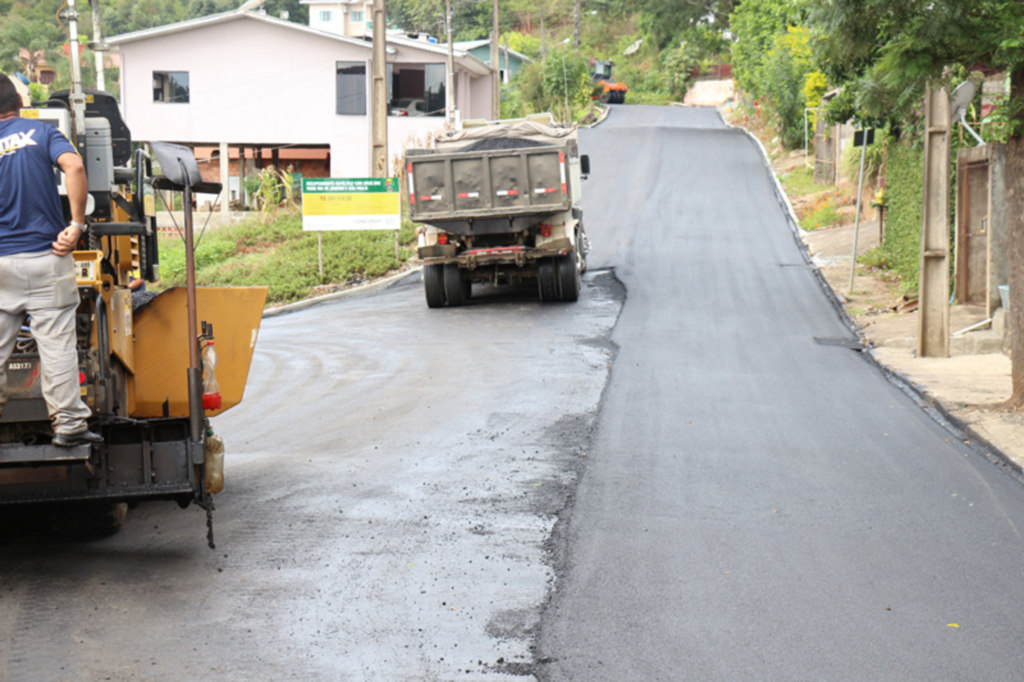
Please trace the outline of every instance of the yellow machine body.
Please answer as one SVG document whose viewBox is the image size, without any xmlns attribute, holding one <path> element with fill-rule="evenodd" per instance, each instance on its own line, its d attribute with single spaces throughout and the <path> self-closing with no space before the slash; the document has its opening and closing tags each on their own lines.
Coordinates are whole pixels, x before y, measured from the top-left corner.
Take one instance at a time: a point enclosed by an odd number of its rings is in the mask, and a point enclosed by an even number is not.
<svg viewBox="0 0 1024 682">
<path fill-rule="evenodd" d="M 134 373 L 128 376 L 129 416 L 136 418 L 187 417 L 189 413 L 188 389 L 186 369 L 189 365 L 189 344 L 187 314 L 187 293 L 185 287 L 176 287 L 163 292 L 136 314 L 134 321 Z M 209 416 L 220 414 L 241 402 L 258 333 L 267 294 L 267 287 L 198 287 L 197 292 L 197 318 L 213 325 L 218 361 L 216 375 L 222 399 L 222 408 L 205 412 Z"/>
</svg>

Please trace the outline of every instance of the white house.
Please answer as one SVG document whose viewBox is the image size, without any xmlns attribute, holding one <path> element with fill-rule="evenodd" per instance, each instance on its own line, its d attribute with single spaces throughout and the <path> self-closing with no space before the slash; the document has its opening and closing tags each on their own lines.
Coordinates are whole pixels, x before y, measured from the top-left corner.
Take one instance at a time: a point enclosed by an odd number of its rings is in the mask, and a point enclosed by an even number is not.
<svg viewBox="0 0 1024 682">
<path fill-rule="evenodd" d="M 123 113 L 135 141 L 170 141 L 195 147 L 231 148 L 230 157 L 259 155 L 267 162 L 285 150 L 320 150 L 332 177 L 362 177 L 370 174 L 370 106 L 372 41 L 308 27 L 240 8 L 229 12 L 108 38 L 122 57 L 121 92 Z M 386 45 L 389 93 L 388 141 L 391 160 L 399 159 L 410 140 L 423 139 L 444 126 L 446 46 L 389 36 Z M 454 62 L 455 105 L 463 118 L 491 118 L 491 69 L 469 53 L 457 50 Z"/>
<path fill-rule="evenodd" d="M 372 29 L 372 11 L 373 3 L 362 0 L 300 0 L 300 4 L 309 6 L 309 26 L 314 29 L 351 37 L 362 37 L 370 34 Z"/>
</svg>

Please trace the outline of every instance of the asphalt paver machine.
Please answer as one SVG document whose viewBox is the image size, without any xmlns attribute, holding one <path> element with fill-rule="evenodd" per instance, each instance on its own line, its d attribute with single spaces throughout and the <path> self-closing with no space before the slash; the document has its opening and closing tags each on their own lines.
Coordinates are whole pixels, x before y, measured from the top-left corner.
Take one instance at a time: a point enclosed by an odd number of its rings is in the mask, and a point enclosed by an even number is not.
<svg viewBox="0 0 1024 682">
<path fill-rule="evenodd" d="M 32 336 L 31 319 L 26 319 L 13 354 L 7 361 L 8 397 L 0 416 L 0 509 L 42 510 L 70 529 L 89 535 L 113 533 L 120 527 L 130 506 L 146 500 L 173 500 L 183 508 L 195 503 L 206 509 L 211 548 L 213 496 L 223 485 L 223 446 L 209 419 L 241 402 L 267 293 L 265 287 L 196 287 L 192 204 L 195 193 L 220 194 L 221 185 L 203 180 L 190 148 L 152 142 L 149 151 L 133 145 L 114 98 L 106 92 L 82 90 L 78 66 L 73 63 L 73 89 L 55 95 L 43 106 L 23 109 L 22 116 L 49 121 L 67 133 L 85 160 L 89 187 L 88 228 L 74 256 L 79 298 L 76 325 L 81 396 L 93 412 L 89 427 L 103 435 L 103 443 L 60 447 L 51 442 L 53 434 L 40 384 L 40 358 Z M 133 291 L 132 279 L 159 282 L 159 242 L 155 208 L 157 192 L 182 194 L 187 286 L 158 291 Z M 68 18 L 73 54 L 78 54 L 75 3 L 69 0 Z M 95 27 L 98 1 L 92 0 Z"/>
</svg>

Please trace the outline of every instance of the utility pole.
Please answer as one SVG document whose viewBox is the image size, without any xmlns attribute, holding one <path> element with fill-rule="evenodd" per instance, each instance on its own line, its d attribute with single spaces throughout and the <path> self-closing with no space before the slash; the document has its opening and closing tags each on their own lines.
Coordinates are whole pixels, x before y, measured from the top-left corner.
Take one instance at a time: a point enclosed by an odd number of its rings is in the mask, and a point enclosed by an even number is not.
<svg viewBox="0 0 1024 682">
<path fill-rule="evenodd" d="M 499 0 L 493 0 L 493 22 L 490 50 L 490 56 L 492 67 L 492 77 L 493 81 L 492 96 L 492 115 L 495 120 L 500 119 L 500 94 L 501 76 L 499 46 Z M 507 62 L 505 67 L 508 68 Z"/>
<path fill-rule="evenodd" d="M 372 119 L 371 129 L 371 177 L 388 178 L 387 104 L 386 25 L 385 0 L 373 0 L 373 37 L 371 115 Z"/>
<path fill-rule="evenodd" d="M 450 125 L 454 125 L 454 111 L 455 107 L 454 90 L 454 63 L 452 27 L 451 0 L 445 0 L 445 22 L 448 45 L 447 70 L 446 77 L 446 122 Z"/>
<path fill-rule="evenodd" d="M 574 49 L 579 49 L 580 45 L 581 21 L 581 0 L 575 0 L 574 7 Z"/>
<path fill-rule="evenodd" d="M 950 98 L 946 88 L 935 89 L 930 83 L 926 88 L 925 101 L 925 138 L 919 298 L 920 320 L 918 344 L 918 357 L 949 357 L 949 217 L 951 140 L 950 135 Z"/>
<path fill-rule="evenodd" d="M 86 100 L 82 87 L 81 64 L 79 50 L 78 21 L 80 17 L 77 9 L 75 0 L 67 0 L 67 8 L 64 16 L 68 20 L 69 41 L 70 45 L 72 85 L 70 99 L 73 128 L 72 142 L 76 145 L 84 145 L 86 132 L 85 125 L 85 112 Z"/>
<path fill-rule="evenodd" d="M 102 91 L 106 90 L 105 84 L 104 63 L 103 55 L 109 50 L 108 45 L 103 41 L 101 32 L 100 19 L 99 0 L 90 0 L 93 27 L 92 40 L 89 44 L 90 49 L 94 51 L 96 78 L 96 89 Z"/>
</svg>

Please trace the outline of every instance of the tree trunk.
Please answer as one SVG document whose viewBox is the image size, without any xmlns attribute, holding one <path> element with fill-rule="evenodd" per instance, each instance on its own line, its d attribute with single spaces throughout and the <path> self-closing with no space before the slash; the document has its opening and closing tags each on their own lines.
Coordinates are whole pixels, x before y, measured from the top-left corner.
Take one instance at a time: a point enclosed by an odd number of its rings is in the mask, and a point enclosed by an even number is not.
<svg viewBox="0 0 1024 682">
<path fill-rule="evenodd" d="M 575 0 L 573 20 L 574 20 L 574 39 L 573 43 L 574 49 L 578 50 L 580 46 L 581 20 L 581 0 Z"/>
<path fill-rule="evenodd" d="M 1005 405 L 1010 409 L 1020 409 L 1024 404 L 1024 136 L 1017 135 L 1008 141 L 1006 169 L 1008 230 L 1007 230 L 1010 303 L 1006 318 L 1006 325 L 1010 332 L 1012 395 Z M 1011 76 L 1011 97 L 1012 101 L 1024 94 L 1024 71 L 1016 71 Z"/>
<path fill-rule="evenodd" d="M 546 61 L 545 27 L 545 19 L 543 9 L 540 12 L 540 53 L 542 62 Z"/>
</svg>

